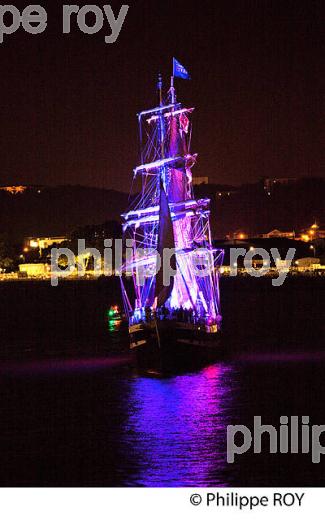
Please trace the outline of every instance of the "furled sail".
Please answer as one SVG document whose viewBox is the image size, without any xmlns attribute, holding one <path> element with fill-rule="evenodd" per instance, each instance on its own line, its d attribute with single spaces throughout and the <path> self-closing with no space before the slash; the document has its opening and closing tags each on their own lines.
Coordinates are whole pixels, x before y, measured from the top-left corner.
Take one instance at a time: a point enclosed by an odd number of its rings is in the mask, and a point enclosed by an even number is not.
<svg viewBox="0 0 325 520">
<path fill-rule="evenodd" d="M 188 183 L 184 165 L 183 163 L 170 169 L 170 181 L 168 187 L 168 194 L 170 202 L 177 202 L 187 200 L 187 189 Z M 187 155 L 187 147 L 184 132 L 182 129 L 178 115 L 174 116 L 172 115 L 170 119 L 169 130 L 169 148 L 168 152 L 170 157 L 183 157 Z"/>
<path fill-rule="evenodd" d="M 188 171 L 190 171 L 190 159 L 188 158 L 188 149 L 186 137 L 189 130 L 189 120 L 185 114 L 172 114 L 169 121 L 167 144 L 168 155 L 171 157 L 181 157 L 182 160 L 168 168 L 168 200 L 172 203 L 184 202 L 190 198 Z M 190 254 L 186 255 L 180 255 L 176 254 L 177 273 L 174 278 L 173 289 L 171 296 L 170 305 L 173 308 L 179 308 L 194 309 L 197 296 L 197 288 L 193 273 Z M 174 220 L 173 227 L 176 249 L 181 250 L 191 249 L 192 241 L 192 225 L 190 216 L 185 215 Z"/>
</svg>

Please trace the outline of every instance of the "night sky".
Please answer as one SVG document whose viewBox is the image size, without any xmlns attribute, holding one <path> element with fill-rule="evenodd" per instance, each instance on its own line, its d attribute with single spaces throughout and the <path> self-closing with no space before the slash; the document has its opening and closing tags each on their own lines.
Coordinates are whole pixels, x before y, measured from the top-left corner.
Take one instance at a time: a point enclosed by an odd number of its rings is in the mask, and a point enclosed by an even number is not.
<svg viewBox="0 0 325 520">
<path fill-rule="evenodd" d="M 80 184 L 128 191 L 133 168 L 138 160 L 137 128 L 135 113 L 156 104 L 155 88 L 157 73 L 161 71 L 167 79 L 171 72 L 172 56 L 176 57 L 192 74 L 192 82 L 177 80 L 178 97 L 196 109 L 194 121 L 193 152 L 199 152 L 199 162 L 193 174 L 209 177 L 211 182 L 230 184 L 253 182 L 264 176 L 292 177 L 325 175 L 324 157 L 325 143 L 324 119 L 325 111 L 325 3 L 321 1 L 231 1 L 129 0 L 130 9 L 117 42 L 107 45 L 103 38 L 110 33 L 107 22 L 97 35 L 86 36 L 73 21 L 71 35 L 62 34 L 62 2 L 40 2 L 48 11 L 48 29 L 42 34 L 33 37 L 21 29 L 14 34 L 6 37 L 0 47 L 0 185 L 15 184 Z M 110 2 L 116 13 L 123 2 Z M 17 7 L 25 7 L 29 3 L 12 0 Z M 109 2 L 93 2 L 99 6 Z"/>
</svg>

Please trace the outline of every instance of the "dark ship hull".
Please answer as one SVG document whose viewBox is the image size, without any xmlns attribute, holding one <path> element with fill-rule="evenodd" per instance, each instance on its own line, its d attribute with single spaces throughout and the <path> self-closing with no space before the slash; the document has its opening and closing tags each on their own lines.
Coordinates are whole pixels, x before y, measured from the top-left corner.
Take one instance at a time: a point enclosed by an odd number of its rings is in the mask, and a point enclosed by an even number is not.
<svg viewBox="0 0 325 520">
<path fill-rule="evenodd" d="M 136 361 L 137 367 L 142 371 L 153 374 L 170 374 L 196 370 L 219 360 L 222 356 L 221 333 L 214 327 L 199 326 L 188 323 L 175 322 L 167 320 L 163 321 L 152 320 L 148 323 L 140 323 L 136 325 L 130 326 L 130 347 Z"/>
</svg>

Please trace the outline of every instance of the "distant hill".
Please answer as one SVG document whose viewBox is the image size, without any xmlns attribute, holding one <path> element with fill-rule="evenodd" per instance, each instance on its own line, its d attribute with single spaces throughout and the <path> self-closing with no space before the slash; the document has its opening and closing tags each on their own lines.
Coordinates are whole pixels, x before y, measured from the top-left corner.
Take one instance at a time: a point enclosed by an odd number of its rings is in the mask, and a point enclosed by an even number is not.
<svg viewBox="0 0 325 520">
<path fill-rule="evenodd" d="M 265 189 L 263 181 L 238 187 L 233 191 L 229 190 L 229 196 L 217 196 L 221 187 L 214 185 L 201 185 L 195 188 L 196 196 L 211 196 L 211 224 L 214 238 L 223 238 L 228 234 L 241 230 L 251 236 L 268 232 L 274 229 L 285 231 L 298 230 L 308 227 L 316 220 L 325 228 L 325 178 L 301 178 L 287 185 L 275 184 L 270 193 Z"/>
<path fill-rule="evenodd" d="M 0 232 L 9 232 L 11 236 L 18 239 L 28 236 L 51 236 L 68 234 L 77 228 L 83 226 L 102 223 L 108 220 L 119 220 L 120 213 L 124 211 L 128 204 L 128 195 L 117 191 L 78 186 L 60 186 L 56 187 L 43 187 L 39 190 L 33 189 L 27 190 L 21 194 L 14 195 L 0 190 Z"/>
<path fill-rule="evenodd" d="M 202 185 L 194 187 L 196 197 L 211 197 L 211 225 L 214 238 L 222 238 L 228 234 L 240 230 L 252 236 L 270 231 L 275 228 L 283 231 L 298 230 L 308 227 L 316 220 L 325 227 L 325 179 L 321 178 L 310 179 L 300 179 L 288 185 L 275 184 L 270 193 L 264 187 L 263 181 L 253 184 L 238 187 L 215 185 Z M 0 190 L 0 234 L 7 231 L 14 239 L 29 236 L 65 235 L 83 226 L 101 224 L 109 220 L 120 220 L 120 215 L 128 206 L 128 195 L 118 191 L 78 186 L 59 186 L 57 187 L 32 187 L 23 193 L 13 194 Z"/>
</svg>

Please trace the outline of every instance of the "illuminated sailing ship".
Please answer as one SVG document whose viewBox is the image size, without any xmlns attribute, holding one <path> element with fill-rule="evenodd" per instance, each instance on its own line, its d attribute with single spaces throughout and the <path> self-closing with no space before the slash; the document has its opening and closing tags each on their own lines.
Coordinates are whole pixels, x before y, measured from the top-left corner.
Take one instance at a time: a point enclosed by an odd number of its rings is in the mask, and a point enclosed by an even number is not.
<svg viewBox="0 0 325 520">
<path fill-rule="evenodd" d="M 191 153 L 192 114 L 195 109 L 183 107 L 176 99 L 174 76 L 186 79 L 187 71 L 174 59 L 174 73 L 169 90 L 164 100 L 161 76 L 158 82 L 159 106 L 138 114 L 141 157 L 141 165 L 134 169 L 134 178 L 141 178 L 141 192 L 127 212 L 122 215 L 124 222 L 123 229 L 128 251 L 121 278 L 122 292 L 125 310 L 129 321 L 130 345 L 141 368 L 161 371 L 187 368 L 208 362 L 218 356 L 220 326 L 221 322 L 218 268 L 222 263 L 223 251 L 212 247 L 209 217 L 209 199 L 194 199 L 191 171 L 198 155 Z M 132 291 L 127 291 L 128 287 L 123 274 L 133 278 Z M 172 270 L 173 276 L 168 276 Z"/>
</svg>

